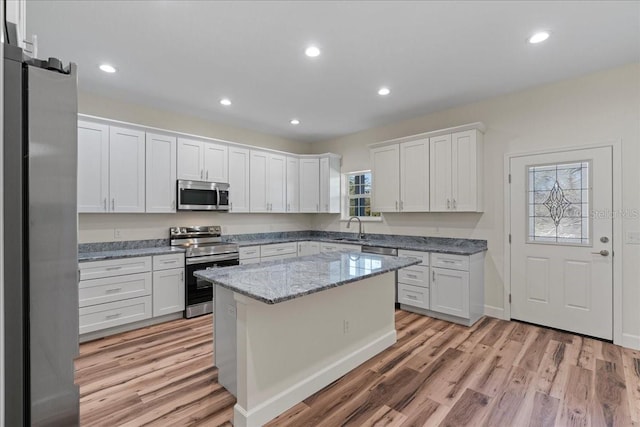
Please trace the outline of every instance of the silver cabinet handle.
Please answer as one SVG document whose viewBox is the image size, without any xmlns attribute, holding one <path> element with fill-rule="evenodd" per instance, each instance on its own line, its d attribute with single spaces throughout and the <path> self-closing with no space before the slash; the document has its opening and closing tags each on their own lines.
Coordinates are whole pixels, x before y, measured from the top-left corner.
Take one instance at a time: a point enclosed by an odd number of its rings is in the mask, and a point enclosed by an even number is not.
<svg viewBox="0 0 640 427">
<path fill-rule="evenodd" d="M 176 206 L 175 205 L 175 200 L 173 200 L 171 204 L 171 209 L 174 210 L 175 210 Z"/>
<path fill-rule="evenodd" d="M 120 317 L 120 313 L 114 313 L 116 314 L 106 315 L 105 318 L 106 320 L 113 319 Z"/>
<path fill-rule="evenodd" d="M 455 209 L 456 209 L 456 200 L 454 197 L 452 203 L 452 208 Z"/>
<path fill-rule="evenodd" d="M 327 204 L 325 204 L 325 211 L 327 211 L 328 213 L 329 209 L 329 205 Z"/>
<path fill-rule="evenodd" d="M 182 271 L 181 274 L 181 281 L 184 282 L 184 271 Z"/>
<path fill-rule="evenodd" d="M 400 204 L 400 211 L 404 210 L 403 209 L 403 202 L 401 199 Z"/>
<path fill-rule="evenodd" d="M 398 211 L 398 201 L 395 201 L 395 210 Z"/>
<path fill-rule="evenodd" d="M 435 283 L 436 278 L 435 271 L 432 271 L 432 279 Z"/>
<path fill-rule="evenodd" d="M 450 200 L 451 199 L 447 198 L 447 209 L 451 209 L 451 205 Z"/>
<path fill-rule="evenodd" d="M 230 209 L 229 208 L 230 211 L 233 210 L 233 204 L 231 201 L 229 205 Z"/>
<path fill-rule="evenodd" d="M 412 278 L 417 279 L 417 275 L 413 274 L 406 274 L 408 278 L 409 277 Z"/>
<path fill-rule="evenodd" d="M 316 211 L 319 212 L 319 206 L 320 205 L 316 204 Z"/>
<path fill-rule="evenodd" d="M 201 168 L 200 179 L 203 179 L 204 173 L 204 172 Z"/>
<path fill-rule="evenodd" d="M 162 260 L 161 262 L 165 264 L 172 264 L 177 262 L 177 260 Z"/>
<path fill-rule="evenodd" d="M 592 252 L 592 254 L 597 254 L 605 257 L 609 255 L 611 253 L 607 250 L 602 250 L 598 252 Z"/>
<path fill-rule="evenodd" d="M 122 290 L 122 288 L 113 288 L 105 290 L 105 293 L 113 293 L 118 292 Z"/>
<path fill-rule="evenodd" d="M 406 297 L 413 300 L 417 300 L 418 298 L 416 296 L 412 295 L 407 295 Z"/>
<path fill-rule="evenodd" d="M 104 208 L 105 213 L 107 210 L 107 198 L 104 198 L 103 202 Z"/>
<path fill-rule="evenodd" d="M 209 173 L 208 169 L 206 172 L 206 176 L 205 179 L 208 180 L 209 178 L 208 177 Z"/>
<path fill-rule="evenodd" d="M 118 270 L 122 268 L 121 266 L 114 266 L 112 267 L 106 267 L 105 270 L 110 271 Z"/>
<path fill-rule="evenodd" d="M 115 198 L 112 198 L 111 204 L 112 206 L 112 211 L 115 211 Z"/>
</svg>

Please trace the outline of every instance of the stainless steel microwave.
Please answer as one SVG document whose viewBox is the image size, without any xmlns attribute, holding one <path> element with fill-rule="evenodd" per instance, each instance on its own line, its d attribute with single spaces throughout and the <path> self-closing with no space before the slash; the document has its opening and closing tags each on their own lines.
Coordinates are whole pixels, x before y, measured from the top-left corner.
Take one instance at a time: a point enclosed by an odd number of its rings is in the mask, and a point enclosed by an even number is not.
<svg viewBox="0 0 640 427">
<path fill-rule="evenodd" d="M 178 204 L 177 209 L 181 211 L 229 211 L 229 184 L 199 181 L 178 180 L 177 185 L 177 193 Z"/>
</svg>

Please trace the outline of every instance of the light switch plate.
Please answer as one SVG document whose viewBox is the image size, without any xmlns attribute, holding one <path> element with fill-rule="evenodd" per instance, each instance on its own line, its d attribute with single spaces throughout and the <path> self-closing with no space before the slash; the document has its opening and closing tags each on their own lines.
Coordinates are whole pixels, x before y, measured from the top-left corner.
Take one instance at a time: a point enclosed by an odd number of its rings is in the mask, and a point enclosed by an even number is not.
<svg viewBox="0 0 640 427">
<path fill-rule="evenodd" d="M 640 231 L 634 232 L 630 231 L 626 233 L 625 239 L 625 243 L 628 244 L 633 244 L 640 245 Z"/>
</svg>

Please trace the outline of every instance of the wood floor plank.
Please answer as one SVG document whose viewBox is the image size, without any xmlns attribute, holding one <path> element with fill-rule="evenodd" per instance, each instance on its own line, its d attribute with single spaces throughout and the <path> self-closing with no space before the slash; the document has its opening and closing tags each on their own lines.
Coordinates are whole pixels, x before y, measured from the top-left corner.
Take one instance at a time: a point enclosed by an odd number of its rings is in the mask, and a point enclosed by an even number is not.
<svg viewBox="0 0 640 427">
<path fill-rule="evenodd" d="M 540 392 L 536 392 L 535 395 L 532 413 L 529 423 L 529 427 L 554 427 L 558 410 L 560 399 L 548 395 Z"/>
<path fill-rule="evenodd" d="M 266 424 L 270 427 L 403 426 L 523 426 L 640 426 L 640 351 L 626 349 L 601 341 L 518 322 L 511 322 L 485 317 L 470 328 L 400 310 L 395 312 L 398 342 L 394 345 Z M 212 317 L 208 315 L 192 319 L 181 319 L 81 344 L 76 364 L 76 381 L 80 389 L 80 426 L 231 427 L 235 398 L 217 383 L 218 368 L 213 367 Z"/>
<path fill-rule="evenodd" d="M 487 408 L 492 398 L 471 389 L 466 389 L 461 397 L 448 413 L 444 420 L 438 425 L 441 427 L 453 427 L 476 426 L 480 425 L 487 412 Z"/>
</svg>

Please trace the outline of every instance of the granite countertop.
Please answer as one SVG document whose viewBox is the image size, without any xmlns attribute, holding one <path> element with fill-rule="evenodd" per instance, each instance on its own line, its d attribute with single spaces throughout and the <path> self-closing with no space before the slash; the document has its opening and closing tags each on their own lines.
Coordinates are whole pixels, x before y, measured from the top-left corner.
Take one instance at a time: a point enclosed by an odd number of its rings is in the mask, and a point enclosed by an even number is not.
<svg viewBox="0 0 640 427">
<path fill-rule="evenodd" d="M 78 258 L 79 262 L 98 261 L 112 259 L 136 257 L 145 256 L 178 253 L 185 253 L 184 249 L 167 246 L 161 246 L 159 247 L 133 248 L 129 249 L 118 249 L 101 251 L 83 252 L 78 252 Z"/>
<path fill-rule="evenodd" d="M 343 238 L 332 236 L 315 236 L 301 237 L 297 236 L 287 237 L 286 236 L 269 238 L 243 239 L 231 239 L 230 242 L 237 243 L 240 247 L 304 241 L 317 241 L 329 243 L 347 244 L 365 246 L 375 246 L 427 252 L 442 253 L 464 255 L 470 255 L 488 250 L 487 249 L 487 241 L 481 240 L 429 237 L 399 236 L 393 235 L 372 235 L 372 237 L 365 237 L 365 239 Z"/>
<path fill-rule="evenodd" d="M 224 287 L 238 293 L 268 304 L 275 304 L 357 281 L 370 277 L 397 270 L 412 265 L 420 264 L 421 260 L 416 258 L 386 256 L 353 252 L 333 252 L 307 256 L 224 268 L 220 269 L 195 271 L 194 275 L 202 279 Z"/>
</svg>

